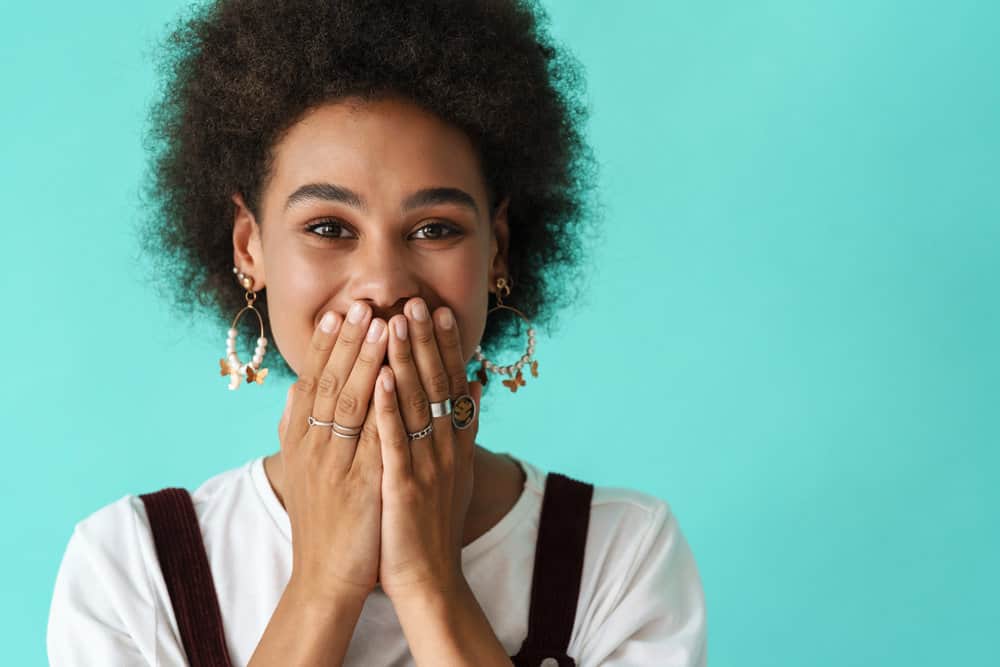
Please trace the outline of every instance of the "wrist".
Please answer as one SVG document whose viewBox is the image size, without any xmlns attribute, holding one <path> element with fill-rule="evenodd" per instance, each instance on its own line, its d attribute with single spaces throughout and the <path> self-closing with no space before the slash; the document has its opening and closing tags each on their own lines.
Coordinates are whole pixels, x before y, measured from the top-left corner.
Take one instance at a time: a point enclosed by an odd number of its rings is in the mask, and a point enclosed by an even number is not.
<svg viewBox="0 0 1000 667">
<path fill-rule="evenodd" d="M 284 595 L 296 604 L 323 609 L 343 609 L 349 611 L 355 608 L 359 610 L 363 605 L 370 591 L 361 588 L 348 585 L 336 587 L 324 587 L 316 586 L 313 582 L 304 580 L 293 573 L 285 589 Z"/>
</svg>

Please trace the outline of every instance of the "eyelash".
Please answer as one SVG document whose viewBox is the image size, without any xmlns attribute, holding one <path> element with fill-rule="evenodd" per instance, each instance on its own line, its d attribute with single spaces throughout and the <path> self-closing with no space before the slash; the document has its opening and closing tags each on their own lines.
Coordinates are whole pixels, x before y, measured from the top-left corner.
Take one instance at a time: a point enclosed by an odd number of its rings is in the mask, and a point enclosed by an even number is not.
<svg viewBox="0 0 1000 667">
<path fill-rule="evenodd" d="M 417 240 L 428 240 L 432 241 L 449 239 L 461 235 L 461 229 L 453 225 L 442 222 L 432 222 L 424 225 L 415 232 L 419 232 L 429 228 L 439 228 L 447 232 L 440 237 L 419 239 Z M 349 240 L 339 236 L 330 236 L 323 234 L 316 233 L 315 230 L 324 227 L 336 227 L 342 229 L 347 229 L 345 224 L 336 220 L 326 220 L 307 226 L 307 231 L 325 241 L 331 241 Z"/>
</svg>

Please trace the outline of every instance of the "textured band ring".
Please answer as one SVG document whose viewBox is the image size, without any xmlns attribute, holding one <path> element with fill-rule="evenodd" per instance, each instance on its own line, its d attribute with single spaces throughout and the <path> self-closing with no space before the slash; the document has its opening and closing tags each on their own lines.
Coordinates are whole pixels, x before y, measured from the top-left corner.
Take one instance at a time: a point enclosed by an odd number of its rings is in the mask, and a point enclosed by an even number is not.
<svg viewBox="0 0 1000 667">
<path fill-rule="evenodd" d="M 452 404 L 450 398 L 446 398 L 445 400 L 437 402 L 430 402 L 429 404 L 432 418 L 442 417 L 451 414 L 452 408 Z"/>
<path fill-rule="evenodd" d="M 407 434 L 410 440 L 414 440 L 425 437 L 430 434 L 433 430 L 433 420 L 424 428 L 419 431 Z"/>
</svg>

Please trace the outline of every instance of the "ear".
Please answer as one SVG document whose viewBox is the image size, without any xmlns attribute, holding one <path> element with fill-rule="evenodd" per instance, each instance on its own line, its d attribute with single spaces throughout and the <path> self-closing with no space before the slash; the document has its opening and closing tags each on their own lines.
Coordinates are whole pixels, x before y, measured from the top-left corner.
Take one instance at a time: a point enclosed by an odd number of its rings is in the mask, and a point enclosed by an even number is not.
<svg viewBox="0 0 1000 667">
<path fill-rule="evenodd" d="M 491 229 L 490 268 L 489 284 L 491 288 L 495 285 L 497 278 L 503 276 L 509 276 L 508 265 L 509 237 L 508 208 L 510 199 L 507 195 L 498 206 L 492 220 Z"/>
<path fill-rule="evenodd" d="M 233 237 L 234 266 L 253 279 L 252 290 L 258 291 L 266 286 L 266 278 L 264 272 L 263 253 L 260 227 L 240 193 L 234 193 L 231 198 L 234 204 Z"/>
</svg>

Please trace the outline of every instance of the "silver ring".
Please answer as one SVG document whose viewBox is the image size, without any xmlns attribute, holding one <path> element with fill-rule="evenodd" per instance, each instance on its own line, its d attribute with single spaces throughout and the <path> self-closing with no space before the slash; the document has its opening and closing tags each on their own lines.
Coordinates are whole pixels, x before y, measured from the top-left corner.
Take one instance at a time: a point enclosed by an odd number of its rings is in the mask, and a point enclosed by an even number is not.
<svg viewBox="0 0 1000 667">
<path fill-rule="evenodd" d="M 316 419 L 310 414 L 307 419 L 310 426 L 334 426 L 335 422 L 332 421 L 328 422 L 322 421 Z"/>
<path fill-rule="evenodd" d="M 345 426 L 337 423 L 332 423 L 334 434 L 343 437 L 358 437 L 363 428 L 362 426 L 352 427 Z"/>
<path fill-rule="evenodd" d="M 432 418 L 437 418 L 451 414 L 452 406 L 450 398 L 446 398 L 445 400 L 437 402 L 430 402 L 429 404 Z"/>
<path fill-rule="evenodd" d="M 419 431 L 407 434 L 410 440 L 414 440 L 425 437 L 430 434 L 433 430 L 433 420 L 427 426 Z"/>
</svg>

